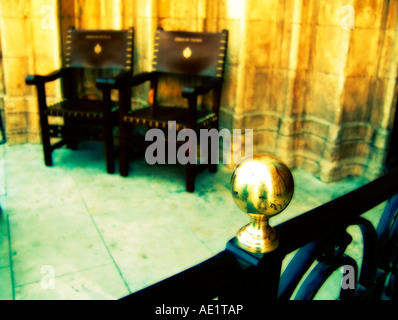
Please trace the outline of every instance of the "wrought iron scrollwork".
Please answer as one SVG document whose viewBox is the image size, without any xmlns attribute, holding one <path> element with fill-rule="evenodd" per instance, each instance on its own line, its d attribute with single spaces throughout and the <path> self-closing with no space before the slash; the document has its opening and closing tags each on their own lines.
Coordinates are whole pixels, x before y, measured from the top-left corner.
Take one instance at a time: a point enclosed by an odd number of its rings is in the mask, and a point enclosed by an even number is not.
<svg viewBox="0 0 398 320">
<path fill-rule="evenodd" d="M 298 300 L 312 300 L 323 285 L 333 272 L 345 266 L 351 266 L 355 275 L 353 287 L 357 287 L 357 282 L 358 266 L 355 260 L 351 257 L 344 253 L 352 240 L 352 236 L 344 229 L 332 236 L 328 236 L 319 241 L 313 242 L 299 249 L 285 270 L 280 280 L 279 293 L 278 299 L 289 299 L 292 295 L 300 282 L 312 265 L 316 262 L 316 264 L 302 282 L 294 298 Z M 354 291 L 350 289 L 344 289 L 343 285 L 338 298 L 343 299 L 352 299 L 354 295 Z"/>
<path fill-rule="evenodd" d="M 385 208 L 377 229 L 377 234 L 379 239 L 380 247 L 379 268 L 389 274 L 389 278 L 385 293 L 392 299 L 398 299 L 398 195 L 396 195 L 390 199 Z"/>
<path fill-rule="evenodd" d="M 298 250 L 286 268 L 280 279 L 278 298 L 284 300 L 291 298 L 296 290 L 294 299 L 303 300 L 313 299 L 322 286 L 333 272 L 344 266 L 351 266 L 355 276 L 354 290 L 341 287 L 339 299 L 343 300 L 350 299 L 379 299 L 386 295 L 390 298 L 397 298 L 398 288 L 398 194 L 388 201 L 376 230 L 371 222 L 362 217 L 358 217 L 347 226 L 358 226 L 361 232 L 363 247 L 362 263 L 359 268 L 355 259 L 346 254 L 346 250 L 352 239 L 346 228 L 332 234 L 334 236 L 326 236 L 321 240 L 309 243 Z M 303 278 L 314 262 L 318 262 L 304 279 Z M 387 279 L 388 283 L 384 290 Z"/>
</svg>

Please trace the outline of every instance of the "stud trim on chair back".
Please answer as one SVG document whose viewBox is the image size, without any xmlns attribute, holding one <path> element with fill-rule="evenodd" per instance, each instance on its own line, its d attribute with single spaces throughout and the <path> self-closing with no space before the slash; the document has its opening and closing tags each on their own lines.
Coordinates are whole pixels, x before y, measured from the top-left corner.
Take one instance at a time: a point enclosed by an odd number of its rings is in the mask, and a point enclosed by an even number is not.
<svg viewBox="0 0 398 320">
<path fill-rule="evenodd" d="M 89 68 L 111 68 L 131 70 L 132 66 L 133 56 L 132 48 L 133 42 L 133 29 L 123 30 L 88 30 L 76 29 L 73 27 L 69 27 L 67 32 L 66 45 L 66 67 Z"/>
<path fill-rule="evenodd" d="M 198 32 L 174 31 L 165 31 L 158 28 L 155 36 L 154 51 L 154 56 L 152 66 L 152 71 L 193 75 L 217 77 L 222 77 L 223 75 L 226 52 L 228 33 L 226 29 L 220 33 Z"/>
</svg>

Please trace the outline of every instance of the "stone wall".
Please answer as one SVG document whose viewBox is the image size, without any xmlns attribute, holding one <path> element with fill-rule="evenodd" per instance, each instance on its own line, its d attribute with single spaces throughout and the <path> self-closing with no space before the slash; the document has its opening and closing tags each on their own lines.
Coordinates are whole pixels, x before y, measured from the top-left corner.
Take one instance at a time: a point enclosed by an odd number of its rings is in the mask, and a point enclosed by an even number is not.
<svg viewBox="0 0 398 320">
<path fill-rule="evenodd" d="M 40 142 L 40 130 L 37 104 L 35 98 L 34 88 L 25 85 L 25 78 L 28 73 L 48 73 L 61 66 L 59 57 L 60 50 L 59 31 L 56 16 L 58 10 L 57 1 L 9 1 L 1 0 L 0 24 L 2 55 L 2 67 L 4 86 L 4 92 L 3 99 L 5 116 L 7 140 L 11 144 L 15 143 Z M 59 96 L 59 84 L 51 83 L 46 87 L 50 102 Z"/>
<path fill-rule="evenodd" d="M 398 47 L 398 0 L 221 0 L 217 1 L 203 0 L 186 1 L 174 0 L 23 0 L 8 1 L 1 0 L 0 27 L 2 54 L 2 72 L 4 84 L 3 104 L 7 125 L 8 143 L 40 142 L 38 112 L 33 88 L 25 86 L 24 79 L 27 73 L 45 73 L 61 66 L 65 30 L 70 24 L 80 28 L 135 28 L 135 72 L 151 70 L 153 36 L 158 25 L 168 30 L 212 31 L 229 30 L 229 43 L 222 102 L 220 124 L 222 128 L 254 129 L 254 152 L 268 152 L 277 155 L 291 167 L 301 167 L 326 181 L 338 180 L 351 175 L 363 175 L 372 178 L 380 174 L 388 145 L 397 97 Z M 50 100 L 60 98 L 59 83 L 48 85 Z M 145 103 L 148 87 L 136 91 L 136 103 Z"/>
</svg>

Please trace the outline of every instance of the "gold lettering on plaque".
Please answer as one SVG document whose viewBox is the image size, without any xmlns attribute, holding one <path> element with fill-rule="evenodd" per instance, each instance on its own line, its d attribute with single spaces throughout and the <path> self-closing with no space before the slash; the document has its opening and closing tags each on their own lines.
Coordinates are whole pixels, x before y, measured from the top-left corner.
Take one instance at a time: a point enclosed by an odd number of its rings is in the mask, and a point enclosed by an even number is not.
<svg viewBox="0 0 398 320">
<path fill-rule="evenodd" d="M 111 39 L 111 36 L 109 35 L 86 35 L 85 38 L 88 39 Z"/>
<path fill-rule="evenodd" d="M 186 47 L 183 51 L 183 55 L 186 59 L 190 58 L 192 54 L 192 50 L 188 47 Z"/>
<path fill-rule="evenodd" d="M 202 43 L 203 41 L 203 39 L 199 38 L 189 38 L 179 37 L 175 37 L 174 40 L 176 42 L 193 42 Z"/>
<path fill-rule="evenodd" d="M 97 43 L 94 48 L 94 52 L 97 54 L 99 54 L 102 50 L 102 48 L 100 44 L 98 43 Z"/>
</svg>

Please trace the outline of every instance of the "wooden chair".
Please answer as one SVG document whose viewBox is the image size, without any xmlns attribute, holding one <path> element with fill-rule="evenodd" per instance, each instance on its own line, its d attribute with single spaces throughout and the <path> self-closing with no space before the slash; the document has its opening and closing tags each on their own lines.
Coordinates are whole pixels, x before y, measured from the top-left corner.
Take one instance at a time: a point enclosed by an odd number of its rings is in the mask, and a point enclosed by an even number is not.
<svg viewBox="0 0 398 320">
<path fill-rule="evenodd" d="M 218 129 L 219 111 L 228 36 L 226 29 L 219 33 L 171 31 L 165 31 L 158 27 L 155 37 L 152 71 L 141 73 L 124 80 L 121 84 L 119 110 L 120 175 L 128 176 L 129 157 L 128 159 L 129 148 L 134 146 L 133 132 L 136 127 L 144 128 L 144 132 L 152 128 L 162 129 L 166 138 L 171 121 L 175 121 L 175 133 L 188 128 L 198 133 L 200 129 Z M 149 99 L 149 106 L 138 110 L 131 110 L 131 88 L 146 82 L 150 82 Z M 197 163 L 186 163 L 186 188 L 187 192 L 193 192 Z M 181 105 L 174 105 L 175 100 L 167 101 L 167 94 L 171 92 L 178 92 L 182 101 Z M 218 164 L 210 164 L 210 171 L 215 173 Z M 198 147 L 196 145 L 189 148 L 189 152 Z"/>
<path fill-rule="evenodd" d="M 95 81 L 91 81 L 92 85 L 92 93 L 87 92 L 91 78 L 98 76 L 107 77 L 120 77 L 131 72 L 132 67 L 133 43 L 133 29 L 125 30 L 85 30 L 69 27 L 67 34 L 64 67 L 45 76 L 37 75 L 27 75 L 26 84 L 35 85 L 37 89 L 42 139 L 44 154 L 45 165 L 52 166 L 52 151 L 64 145 L 75 148 L 78 142 L 87 140 L 103 142 L 105 146 L 107 172 L 112 174 L 115 170 L 115 156 L 113 130 L 117 122 L 117 101 L 111 101 L 111 87 L 107 86 L 99 90 L 95 86 Z M 48 107 L 45 88 L 45 84 L 58 79 L 62 79 L 63 100 Z M 49 117 L 61 117 L 64 121 L 58 121 L 56 125 L 49 122 Z M 58 138 L 56 143 L 52 143 L 51 138 Z"/>
</svg>

